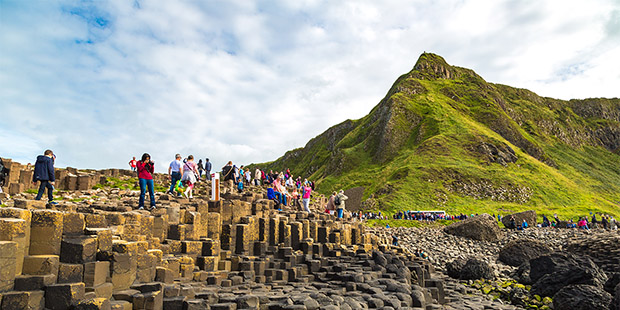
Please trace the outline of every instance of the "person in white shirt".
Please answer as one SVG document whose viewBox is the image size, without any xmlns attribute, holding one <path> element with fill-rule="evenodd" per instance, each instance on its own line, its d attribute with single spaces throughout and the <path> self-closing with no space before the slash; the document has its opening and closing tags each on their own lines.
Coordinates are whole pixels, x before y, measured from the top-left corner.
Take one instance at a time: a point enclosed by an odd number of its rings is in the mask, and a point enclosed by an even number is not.
<svg viewBox="0 0 620 310">
<path fill-rule="evenodd" d="M 181 162 L 181 158 L 182 158 L 180 154 L 176 154 L 175 156 L 175 160 L 172 161 L 169 166 L 168 173 L 171 179 L 171 185 L 168 192 L 173 195 L 176 183 L 181 179 L 182 175 L 182 169 L 183 163 Z M 177 196 L 181 196 L 179 192 Z"/>
</svg>

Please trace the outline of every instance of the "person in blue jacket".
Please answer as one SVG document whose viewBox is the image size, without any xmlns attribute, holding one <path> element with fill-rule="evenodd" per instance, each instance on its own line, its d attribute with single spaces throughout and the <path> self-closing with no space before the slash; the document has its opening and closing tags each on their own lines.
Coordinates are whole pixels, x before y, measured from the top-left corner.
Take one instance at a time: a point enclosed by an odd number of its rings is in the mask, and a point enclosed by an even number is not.
<svg viewBox="0 0 620 310">
<path fill-rule="evenodd" d="M 44 155 L 39 155 L 37 158 L 34 169 L 33 179 L 33 183 L 40 182 L 38 193 L 35 200 L 41 200 L 42 196 L 47 188 L 48 200 L 51 204 L 53 200 L 53 191 L 55 182 L 54 163 L 54 155 L 52 151 L 48 149 L 44 153 Z"/>
</svg>

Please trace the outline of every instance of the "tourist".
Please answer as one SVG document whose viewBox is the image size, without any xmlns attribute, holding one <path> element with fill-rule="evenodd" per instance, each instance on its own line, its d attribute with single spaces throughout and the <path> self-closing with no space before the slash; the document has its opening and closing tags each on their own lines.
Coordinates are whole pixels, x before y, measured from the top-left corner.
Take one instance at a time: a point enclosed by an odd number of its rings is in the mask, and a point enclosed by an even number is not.
<svg viewBox="0 0 620 310">
<path fill-rule="evenodd" d="M 326 207 L 326 213 L 333 214 L 334 211 L 336 210 L 335 199 L 337 195 L 337 192 L 334 191 L 330 197 L 329 196 L 328 201 Z"/>
<path fill-rule="evenodd" d="M 152 174 L 154 171 L 154 162 L 152 162 L 149 154 L 145 152 L 142 156 L 141 160 L 137 162 L 137 169 L 139 181 L 140 188 L 139 209 L 142 210 L 144 209 L 145 194 L 148 186 L 150 201 L 150 205 L 152 209 L 156 208 L 154 192 L 154 186 Z"/>
<path fill-rule="evenodd" d="M 131 171 L 136 172 L 136 163 L 137 165 L 136 157 L 133 157 L 132 160 L 129 161 L 129 163 Z"/>
<path fill-rule="evenodd" d="M 581 217 L 577 224 L 578 228 L 586 230 L 589 230 L 588 224 L 585 218 Z"/>
<path fill-rule="evenodd" d="M 186 188 L 183 194 L 184 194 L 186 198 L 193 198 L 193 189 L 194 185 L 197 181 L 196 175 L 198 174 L 196 162 L 195 164 L 193 155 L 189 155 L 186 162 L 183 166 L 183 172 L 181 180 Z"/>
<path fill-rule="evenodd" d="M 285 206 L 287 205 L 287 191 L 285 187 L 284 187 L 282 183 L 283 179 L 277 178 L 273 183 L 275 194 L 281 204 Z"/>
<path fill-rule="evenodd" d="M 398 237 L 396 235 L 392 235 L 392 245 L 394 246 L 398 246 Z"/>
<path fill-rule="evenodd" d="M 512 229 L 516 229 L 517 228 L 516 221 L 514 217 L 514 216 L 511 215 L 510 220 L 510 227 L 508 228 Z"/>
<path fill-rule="evenodd" d="M 262 173 L 260 169 L 258 168 L 256 168 L 254 176 L 254 184 L 255 186 L 259 186 L 262 182 Z"/>
<path fill-rule="evenodd" d="M 523 229 L 527 229 L 529 226 L 526 220 L 524 219 L 522 223 L 522 227 Z"/>
<path fill-rule="evenodd" d="M 234 180 L 234 168 L 231 160 L 222 168 L 222 176 L 223 174 L 222 180 L 225 181 L 230 180 Z"/>
<path fill-rule="evenodd" d="M 308 184 L 306 184 L 301 188 L 303 189 L 302 200 L 304 208 L 305 211 L 309 213 L 311 212 L 309 208 L 310 199 L 311 195 L 312 189 Z"/>
<path fill-rule="evenodd" d="M 244 171 L 245 177 L 245 181 L 246 185 L 248 185 L 249 186 L 251 182 L 252 178 L 251 172 L 250 169 L 246 169 L 245 173 Z"/>
<path fill-rule="evenodd" d="M 243 173 L 243 166 L 239 167 L 238 167 L 235 165 L 233 165 L 234 171 L 234 180 L 235 186 L 240 180 L 240 175 L 244 174 Z"/>
<path fill-rule="evenodd" d="M 604 214 L 602 217 L 601 223 L 604 229 L 607 230 L 608 226 L 608 221 L 606 216 Z"/>
<path fill-rule="evenodd" d="M 208 158 L 206 158 L 205 165 L 205 171 L 206 179 L 209 180 L 211 179 L 211 175 L 212 165 Z"/>
<path fill-rule="evenodd" d="M 199 174 L 199 179 L 202 179 L 202 174 L 204 169 L 204 165 L 203 164 L 202 159 L 200 159 L 197 165 L 198 170 Z M 208 180 L 208 177 L 207 178 Z"/>
<path fill-rule="evenodd" d="M 38 180 L 40 183 L 37 195 L 34 200 L 41 200 L 42 196 L 47 188 L 48 200 L 49 203 L 56 204 L 53 200 L 53 193 L 55 181 L 54 162 L 54 155 L 52 151 L 48 149 L 44 153 L 44 155 L 39 155 L 36 161 L 32 180 L 35 185 Z"/>
<path fill-rule="evenodd" d="M 174 160 L 169 164 L 168 173 L 170 177 L 171 181 L 171 184 L 168 193 L 173 194 L 176 192 L 174 190 L 177 183 L 181 178 L 182 176 L 182 165 L 181 158 L 182 158 L 180 154 L 176 154 L 175 156 L 175 160 Z M 181 196 L 181 194 L 179 193 L 175 193 L 179 196 Z"/>
<path fill-rule="evenodd" d="M 337 218 L 343 218 L 345 207 L 345 201 L 349 198 L 344 194 L 344 190 L 340 190 L 340 191 L 336 196 L 334 202 L 336 206 L 337 210 Z"/>
</svg>

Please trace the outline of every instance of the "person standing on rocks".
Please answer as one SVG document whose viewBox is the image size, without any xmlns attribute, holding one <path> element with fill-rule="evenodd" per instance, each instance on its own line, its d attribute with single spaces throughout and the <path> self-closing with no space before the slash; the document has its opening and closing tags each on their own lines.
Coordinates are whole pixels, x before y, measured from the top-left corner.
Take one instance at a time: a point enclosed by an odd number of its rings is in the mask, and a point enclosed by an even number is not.
<svg viewBox="0 0 620 310">
<path fill-rule="evenodd" d="M 232 180 L 234 179 L 234 170 L 233 166 L 232 161 L 230 161 L 223 167 L 222 168 L 222 179 L 223 181 Z"/>
<path fill-rule="evenodd" d="M 136 157 L 133 157 L 132 160 L 129 161 L 129 166 L 130 164 L 131 171 L 136 172 L 136 166 L 137 162 Z"/>
<path fill-rule="evenodd" d="M 301 188 L 303 189 L 302 200 L 304 208 L 305 211 L 309 213 L 311 212 L 309 208 L 310 199 L 312 190 L 312 189 L 307 183 Z"/>
<path fill-rule="evenodd" d="M 256 168 L 254 176 L 254 180 L 255 186 L 259 186 L 262 182 L 262 173 L 260 169 L 258 168 Z"/>
<path fill-rule="evenodd" d="M 144 153 L 140 161 L 136 163 L 138 175 L 140 188 L 139 209 L 142 210 L 144 209 L 144 203 L 146 190 L 148 187 L 150 200 L 150 205 L 152 209 L 156 208 L 154 192 L 154 186 L 152 174 L 154 171 L 154 162 L 151 161 L 151 157 L 148 153 Z"/>
<path fill-rule="evenodd" d="M 344 190 L 340 190 L 335 199 L 335 202 L 337 210 L 337 217 L 339 218 L 343 218 L 345 207 L 345 200 L 349 199 L 348 198 L 344 193 Z"/>
<path fill-rule="evenodd" d="M 195 164 L 193 155 L 189 155 L 186 162 L 183 166 L 183 173 L 181 179 L 186 187 L 184 194 L 186 198 L 193 198 L 193 189 L 194 185 L 197 181 L 196 175 L 198 174 L 196 162 Z"/>
<path fill-rule="evenodd" d="M 168 192 L 171 194 L 175 193 L 174 190 L 176 183 L 181 179 L 182 173 L 182 165 L 181 158 L 182 158 L 180 154 L 176 154 L 175 156 L 175 160 L 172 161 L 169 166 L 168 173 L 171 179 L 171 185 Z M 180 193 L 176 195 L 180 196 Z"/>
<path fill-rule="evenodd" d="M 204 169 L 204 165 L 203 164 L 202 159 L 200 159 L 197 165 L 198 170 L 199 174 L 199 179 L 203 178 L 202 177 L 202 174 Z"/>
<path fill-rule="evenodd" d="M 208 158 L 206 158 L 205 165 L 205 167 L 206 179 L 209 180 L 211 179 L 211 171 L 212 165 Z"/>
<path fill-rule="evenodd" d="M 53 193 L 55 181 L 54 162 L 54 155 L 52 151 L 48 149 L 44 153 L 44 155 L 39 155 L 37 158 L 33 175 L 33 182 L 35 185 L 38 180 L 40 183 L 37 195 L 34 200 L 41 200 L 42 196 L 47 188 L 48 199 L 49 203 L 53 203 Z"/>
</svg>

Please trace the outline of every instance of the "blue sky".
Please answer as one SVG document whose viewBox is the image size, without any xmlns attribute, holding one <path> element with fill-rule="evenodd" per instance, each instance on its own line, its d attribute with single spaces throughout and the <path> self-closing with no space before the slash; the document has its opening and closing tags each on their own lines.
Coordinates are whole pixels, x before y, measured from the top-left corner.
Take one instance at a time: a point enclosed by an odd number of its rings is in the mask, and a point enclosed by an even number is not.
<svg viewBox="0 0 620 310">
<path fill-rule="evenodd" d="M 488 81 L 529 89 L 541 95 L 564 99 L 594 97 L 618 97 L 620 79 L 620 3 L 616 1 L 484 1 L 456 0 L 418 1 L 125 1 L 0 1 L 0 156 L 30 163 L 48 147 L 58 153 L 57 165 L 85 168 L 125 167 L 129 158 L 149 152 L 162 172 L 176 153 L 211 159 L 218 168 L 228 160 L 243 163 L 271 161 L 341 121 L 363 117 L 378 103 L 398 76 L 410 70 L 422 51 L 433 52 L 443 56 L 450 64 L 471 68 Z"/>
</svg>

